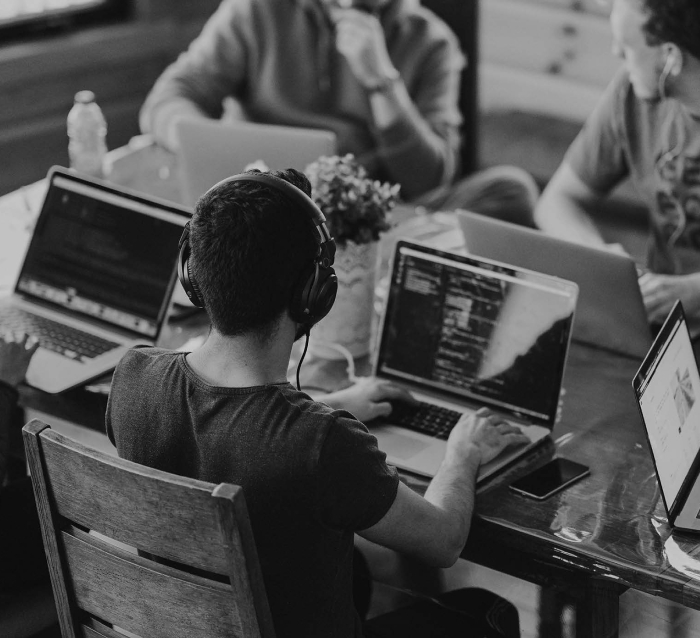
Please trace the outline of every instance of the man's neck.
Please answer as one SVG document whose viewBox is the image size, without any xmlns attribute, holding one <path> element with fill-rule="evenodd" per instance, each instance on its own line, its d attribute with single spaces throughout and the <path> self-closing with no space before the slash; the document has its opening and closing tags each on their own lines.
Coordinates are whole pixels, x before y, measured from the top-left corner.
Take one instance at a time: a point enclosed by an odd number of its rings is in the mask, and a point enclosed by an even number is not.
<svg viewBox="0 0 700 638">
<path fill-rule="evenodd" d="M 187 362 L 194 372 L 210 385 L 225 387 L 250 387 L 285 382 L 294 337 L 279 331 L 268 339 L 263 339 L 255 335 L 246 335 L 234 337 L 224 336 L 212 329 L 211 333 L 202 347 L 187 355 Z"/>
</svg>

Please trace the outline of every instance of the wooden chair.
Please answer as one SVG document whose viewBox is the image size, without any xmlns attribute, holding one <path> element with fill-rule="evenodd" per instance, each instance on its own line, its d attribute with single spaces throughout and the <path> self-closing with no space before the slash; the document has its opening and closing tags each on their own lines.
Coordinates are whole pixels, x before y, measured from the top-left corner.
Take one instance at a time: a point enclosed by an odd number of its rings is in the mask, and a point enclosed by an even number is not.
<svg viewBox="0 0 700 638">
<path fill-rule="evenodd" d="M 57 433 L 41 421 L 33 420 L 22 429 L 63 638 L 124 638 L 117 628 L 147 638 L 274 637 L 274 631 L 242 488 L 228 484 L 215 485 L 155 470 L 92 450 Z"/>
</svg>

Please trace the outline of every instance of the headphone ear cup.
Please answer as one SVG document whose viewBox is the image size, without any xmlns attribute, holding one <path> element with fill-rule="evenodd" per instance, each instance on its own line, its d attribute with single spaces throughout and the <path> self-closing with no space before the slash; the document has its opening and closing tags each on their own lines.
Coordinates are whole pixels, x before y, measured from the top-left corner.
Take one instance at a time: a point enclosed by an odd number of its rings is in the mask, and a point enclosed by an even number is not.
<svg viewBox="0 0 700 638">
<path fill-rule="evenodd" d="M 338 287 L 337 277 L 332 267 L 325 268 L 321 267 L 318 279 L 311 294 L 313 298 L 312 307 L 313 308 L 314 322 L 318 322 L 322 319 L 329 313 L 333 306 L 336 298 Z"/>
<path fill-rule="evenodd" d="M 200 308 L 204 308 L 204 304 L 200 289 L 197 284 L 191 271 L 190 260 L 189 233 L 189 225 L 187 225 L 180 240 L 180 245 L 177 264 L 177 271 L 178 279 L 189 299 L 194 306 Z"/>
<path fill-rule="evenodd" d="M 188 257 L 186 264 L 186 271 L 192 294 L 186 291 L 191 302 L 198 308 L 204 308 L 205 305 L 201 291 L 197 283 L 191 270 L 190 260 Z"/>
<path fill-rule="evenodd" d="M 289 310 L 291 318 L 297 323 L 313 325 L 309 302 L 309 295 L 313 287 L 317 274 L 317 264 L 313 262 L 303 268 L 299 276 L 299 278 L 292 291 L 290 306 Z"/>
<path fill-rule="evenodd" d="M 334 269 L 330 267 L 324 267 L 314 262 L 302 270 L 298 281 L 294 288 L 290 305 L 290 316 L 295 322 L 304 324 L 309 328 L 319 321 L 330 312 L 336 297 L 338 285 Z"/>
</svg>

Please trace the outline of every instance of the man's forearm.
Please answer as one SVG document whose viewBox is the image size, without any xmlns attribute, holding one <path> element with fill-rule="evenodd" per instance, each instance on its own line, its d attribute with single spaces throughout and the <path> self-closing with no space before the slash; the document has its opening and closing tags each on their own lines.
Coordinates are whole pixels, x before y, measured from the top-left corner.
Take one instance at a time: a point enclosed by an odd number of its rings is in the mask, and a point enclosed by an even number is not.
<svg viewBox="0 0 700 638">
<path fill-rule="evenodd" d="M 151 133 L 156 141 L 165 148 L 174 152 L 179 148 L 179 142 L 176 125 L 179 120 L 186 118 L 208 118 L 207 114 L 193 102 L 185 98 L 174 98 L 152 106 L 141 114 L 141 127 L 144 132 Z"/>
<path fill-rule="evenodd" d="M 475 446 L 466 455 L 460 456 L 448 453 L 438 472 L 431 482 L 425 494 L 425 499 L 443 512 L 448 522 L 447 526 L 440 530 L 444 537 L 442 541 L 445 546 L 444 551 L 453 557 L 453 562 L 457 560 L 467 540 L 475 505 L 475 499 L 476 479 L 480 463 L 480 454 Z"/>
<path fill-rule="evenodd" d="M 388 94 L 372 94 L 371 99 L 377 134 L 378 149 L 381 155 L 385 157 L 386 167 L 393 181 L 401 185 L 401 198 L 410 201 L 432 189 L 450 182 L 456 173 L 458 162 L 459 135 L 455 128 L 453 138 L 451 132 L 446 130 L 443 135 L 438 135 L 415 107 L 402 83 L 398 83 Z"/>
<path fill-rule="evenodd" d="M 545 191 L 537 205 L 535 212 L 535 221 L 539 228 L 549 234 L 571 241 L 596 246 L 602 246 L 606 243 L 584 206 L 571 197 L 555 192 L 549 192 Z"/>
</svg>

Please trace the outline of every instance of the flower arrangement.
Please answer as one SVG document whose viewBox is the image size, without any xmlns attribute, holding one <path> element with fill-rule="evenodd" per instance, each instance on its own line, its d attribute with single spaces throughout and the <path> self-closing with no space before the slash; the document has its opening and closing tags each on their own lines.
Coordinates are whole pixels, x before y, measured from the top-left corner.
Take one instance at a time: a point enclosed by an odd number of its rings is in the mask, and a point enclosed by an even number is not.
<svg viewBox="0 0 700 638">
<path fill-rule="evenodd" d="M 345 246 L 349 240 L 357 244 L 366 244 L 379 239 L 380 233 L 390 228 L 389 215 L 390 211 L 395 205 L 400 186 L 369 179 L 366 170 L 357 162 L 352 154 L 341 156 L 322 156 L 306 167 L 305 172 L 312 186 L 312 197 L 325 216 L 329 231 L 339 246 Z"/>
</svg>

